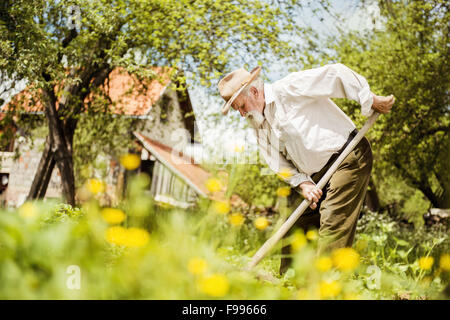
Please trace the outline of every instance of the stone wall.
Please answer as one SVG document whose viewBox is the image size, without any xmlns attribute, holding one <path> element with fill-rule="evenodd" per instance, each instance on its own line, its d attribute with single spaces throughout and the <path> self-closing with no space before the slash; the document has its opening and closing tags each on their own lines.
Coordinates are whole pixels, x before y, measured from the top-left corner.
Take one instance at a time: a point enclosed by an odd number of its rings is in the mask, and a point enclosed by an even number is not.
<svg viewBox="0 0 450 320">
<path fill-rule="evenodd" d="M 24 202 L 28 194 L 42 154 L 42 147 L 45 141 L 44 139 L 36 139 L 33 147 L 27 144 L 19 144 L 18 148 L 20 156 L 17 160 L 13 161 L 11 167 L 9 174 L 9 181 L 8 186 L 3 197 L 7 206 L 19 206 Z M 59 172 L 56 168 L 52 174 L 46 194 L 46 198 L 61 198 L 61 182 Z"/>
</svg>

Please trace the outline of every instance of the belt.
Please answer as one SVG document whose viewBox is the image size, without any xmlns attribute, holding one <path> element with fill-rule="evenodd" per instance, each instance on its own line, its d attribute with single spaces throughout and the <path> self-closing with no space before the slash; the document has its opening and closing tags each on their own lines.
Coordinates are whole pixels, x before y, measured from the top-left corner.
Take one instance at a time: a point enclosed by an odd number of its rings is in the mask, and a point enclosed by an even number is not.
<svg viewBox="0 0 450 320">
<path fill-rule="evenodd" d="M 356 128 L 349 134 L 349 136 L 346 142 L 341 148 L 340 150 L 335 153 L 332 154 L 332 155 L 325 166 L 322 169 L 332 164 L 339 156 L 344 150 L 353 138 L 357 135 L 358 131 Z M 320 169 L 319 173 L 321 171 Z"/>
</svg>

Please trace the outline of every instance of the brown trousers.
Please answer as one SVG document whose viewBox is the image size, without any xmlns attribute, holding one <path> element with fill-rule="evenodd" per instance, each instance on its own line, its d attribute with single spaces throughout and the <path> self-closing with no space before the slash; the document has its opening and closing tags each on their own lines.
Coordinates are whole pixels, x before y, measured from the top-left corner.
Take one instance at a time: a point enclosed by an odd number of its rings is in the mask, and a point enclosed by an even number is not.
<svg viewBox="0 0 450 320">
<path fill-rule="evenodd" d="M 338 248 L 347 247 L 351 247 L 354 239 L 357 223 L 365 196 L 371 172 L 373 159 L 371 147 L 369 141 L 364 137 L 348 155 L 340 165 L 322 190 L 323 194 L 315 210 L 308 208 L 300 217 L 285 237 L 290 236 L 298 227 L 306 231 L 310 229 L 319 229 L 318 251 L 317 254 L 320 255 Z M 282 255 L 280 267 L 280 274 L 284 273 L 292 262 L 290 245 L 285 245 L 282 249 Z M 288 199 L 288 204 L 292 211 L 302 202 L 303 197 L 296 192 L 292 192 Z M 316 184 L 334 162 L 330 162 L 320 171 L 311 176 L 312 179 Z"/>
</svg>

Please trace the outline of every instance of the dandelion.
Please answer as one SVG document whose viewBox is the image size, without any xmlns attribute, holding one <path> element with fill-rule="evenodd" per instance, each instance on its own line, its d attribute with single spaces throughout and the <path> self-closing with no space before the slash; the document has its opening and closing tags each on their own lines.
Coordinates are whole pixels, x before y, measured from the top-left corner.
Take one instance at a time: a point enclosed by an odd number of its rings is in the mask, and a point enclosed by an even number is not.
<svg viewBox="0 0 450 320">
<path fill-rule="evenodd" d="M 138 168 L 140 164 L 140 159 L 136 154 L 132 154 L 128 153 L 129 154 L 122 155 L 120 158 L 120 162 L 123 167 L 128 170 L 134 170 Z"/>
<path fill-rule="evenodd" d="M 94 179 L 88 179 L 86 183 L 86 186 L 89 191 L 93 194 L 96 194 L 104 192 L 105 188 L 104 183 L 98 179 L 92 178 Z"/>
<path fill-rule="evenodd" d="M 106 230 L 105 238 L 109 243 L 120 246 L 125 245 L 127 236 L 127 231 L 125 228 L 118 226 L 114 226 L 116 227 L 111 227 Z"/>
<path fill-rule="evenodd" d="M 221 190 L 222 186 L 221 181 L 215 178 L 211 178 L 207 180 L 206 185 L 207 189 L 211 192 L 217 192 Z"/>
<path fill-rule="evenodd" d="M 297 231 L 294 233 L 293 240 L 291 243 L 291 246 L 292 252 L 296 252 L 306 245 L 307 241 L 305 236 L 303 232 L 301 231 Z"/>
<path fill-rule="evenodd" d="M 230 224 L 231 224 L 235 226 L 241 226 L 243 223 L 245 219 L 242 214 L 238 213 L 234 213 L 229 216 L 229 220 Z"/>
<path fill-rule="evenodd" d="M 225 214 L 229 212 L 230 210 L 230 205 L 228 202 L 222 201 L 214 201 L 212 205 L 212 208 L 214 212 L 221 214 Z"/>
<path fill-rule="evenodd" d="M 266 229 L 268 227 L 269 223 L 269 221 L 264 217 L 260 217 L 256 219 L 255 218 L 254 224 L 257 229 L 262 230 Z"/>
<path fill-rule="evenodd" d="M 318 270 L 322 272 L 325 272 L 331 269 L 333 264 L 332 259 L 328 257 L 321 257 L 317 259 L 315 265 Z"/>
<path fill-rule="evenodd" d="M 421 257 L 418 262 L 420 268 L 424 270 L 430 270 L 434 262 L 434 258 L 432 257 Z"/>
<path fill-rule="evenodd" d="M 281 187 L 277 189 L 277 195 L 280 197 L 285 197 L 289 196 L 291 192 L 291 188 L 289 187 Z"/>
<path fill-rule="evenodd" d="M 322 281 L 320 284 L 319 289 L 320 297 L 323 299 L 332 298 L 337 296 L 341 291 L 341 286 L 337 281 L 333 280 L 334 281 Z"/>
<path fill-rule="evenodd" d="M 234 152 L 238 153 L 242 153 L 244 151 L 244 147 L 243 145 L 239 146 L 241 145 L 235 145 L 234 148 Z"/>
<path fill-rule="evenodd" d="M 336 250 L 332 253 L 332 257 L 333 263 L 339 270 L 344 271 L 350 271 L 356 268 L 359 264 L 359 260 L 360 256 L 359 255 L 354 249 L 350 248 L 341 248 Z"/>
<path fill-rule="evenodd" d="M 189 272 L 194 275 L 199 275 L 204 273 L 207 269 L 207 264 L 205 260 L 200 258 L 193 258 L 189 260 L 188 265 L 187 267 Z"/>
<path fill-rule="evenodd" d="M 38 210 L 36 206 L 33 203 L 29 202 L 25 202 L 19 209 L 19 215 L 23 218 L 28 219 L 36 217 L 38 214 Z"/>
<path fill-rule="evenodd" d="M 149 238 L 150 238 L 149 234 L 146 230 L 138 228 L 129 228 L 127 232 L 127 240 L 126 238 L 125 246 L 130 247 L 140 247 L 144 246 L 149 242 Z"/>
<path fill-rule="evenodd" d="M 110 224 L 118 224 L 124 221 L 126 217 L 126 215 L 120 209 L 110 208 L 104 208 L 101 212 L 102 217 L 104 220 Z"/>
<path fill-rule="evenodd" d="M 209 276 L 202 278 L 198 280 L 198 285 L 201 291 L 206 294 L 213 297 L 223 297 L 228 293 L 229 289 L 229 282 L 226 276 L 221 274 L 214 274 Z"/>
<path fill-rule="evenodd" d="M 440 265 L 441 269 L 445 270 L 446 271 L 450 271 L 450 255 L 448 254 L 442 254 L 440 258 Z"/>
<path fill-rule="evenodd" d="M 291 177 L 292 175 L 292 174 L 289 168 L 282 168 L 277 174 L 279 178 L 283 179 L 284 180 L 285 180 Z"/>
<path fill-rule="evenodd" d="M 127 229 L 119 226 L 115 226 L 107 229 L 106 232 L 105 237 L 108 242 L 115 245 L 130 247 L 141 247 L 147 244 L 149 240 L 149 235 L 147 231 L 143 229 L 137 228 L 131 228 Z"/>
<path fill-rule="evenodd" d="M 318 238 L 318 234 L 316 230 L 308 230 L 306 234 L 306 238 L 311 241 L 317 240 Z"/>
</svg>

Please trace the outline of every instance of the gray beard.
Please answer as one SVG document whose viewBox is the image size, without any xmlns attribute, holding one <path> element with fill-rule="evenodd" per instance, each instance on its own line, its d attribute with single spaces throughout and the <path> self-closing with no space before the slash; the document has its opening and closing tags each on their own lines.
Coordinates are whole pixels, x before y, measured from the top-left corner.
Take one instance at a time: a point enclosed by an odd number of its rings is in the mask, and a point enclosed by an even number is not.
<svg viewBox="0 0 450 320">
<path fill-rule="evenodd" d="M 264 117 L 262 113 L 256 110 L 252 110 L 248 112 L 247 111 L 246 118 L 253 127 L 256 128 L 260 127 L 264 121 L 265 118 Z"/>
</svg>

